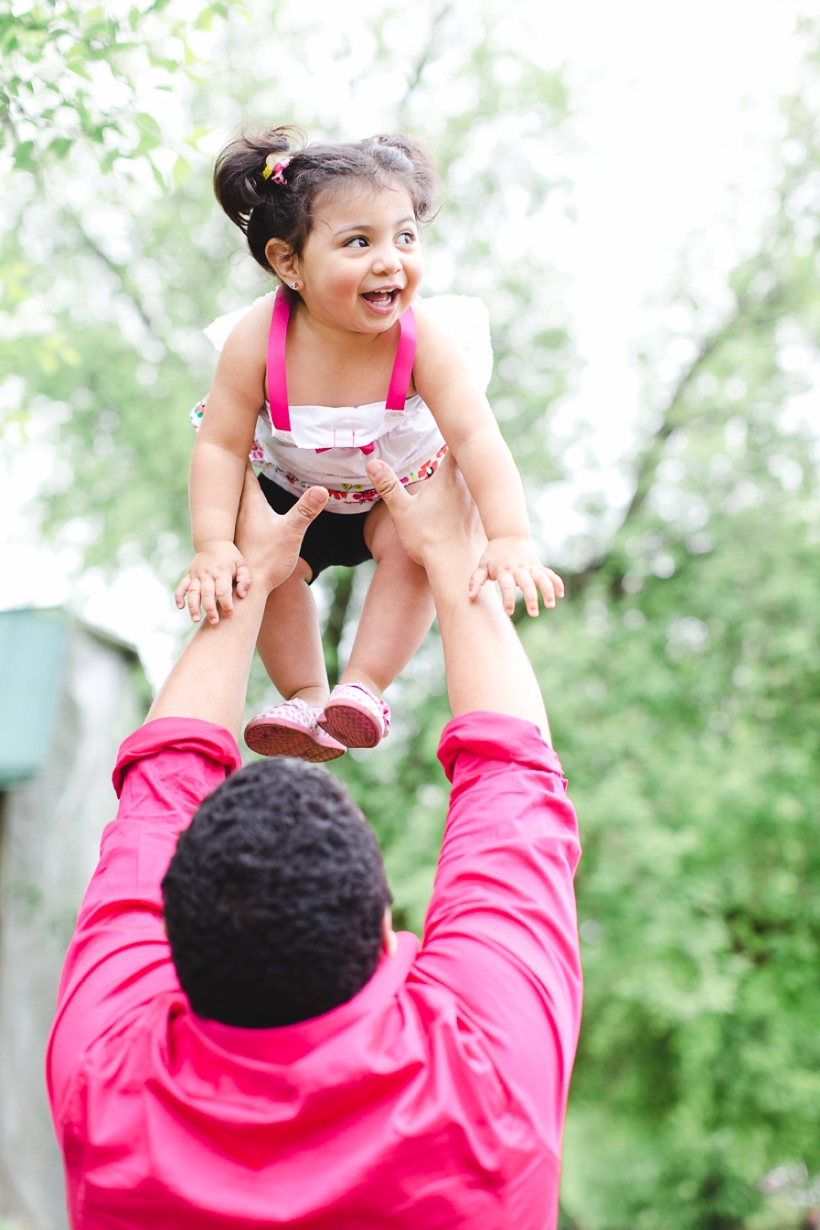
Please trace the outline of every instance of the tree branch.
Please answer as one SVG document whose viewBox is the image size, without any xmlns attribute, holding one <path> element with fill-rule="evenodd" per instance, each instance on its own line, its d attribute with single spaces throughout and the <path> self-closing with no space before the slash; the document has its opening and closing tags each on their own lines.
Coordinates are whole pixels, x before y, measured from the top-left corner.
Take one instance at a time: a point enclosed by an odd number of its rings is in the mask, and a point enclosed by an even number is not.
<svg viewBox="0 0 820 1230">
<path fill-rule="evenodd" d="M 580 597 L 598 574 L 605 570 L 612 557 L 615 544 L 632 521 L 638 517 L 652 488 L 665 445 L 672 433 L 686 422 L 683 401 L 685 394 L 717 347 L 725 341 L 743 319 L 749 307 L 747 297 L 740 297 L 735 309 L 718 330 L 703 341 L 697 353 L 674 387 L 657 429 L 638 458 L 634 482 L 633 494 L 619 526 L 606 549 L 578 571 L 562 570 L 567 596 Z M 610 586 L 613 597 L 623 596 L 623 573 L 617 569 L 612 575 Z M 765 298 L 761 306 L 772 310 L 781 298 L 780 288 L 776 287 Z M 527 609 L 519 598 L 513 617 L 515 623 L 523 622 Z"/>
<path fill-rule="evenodd" d="M 442 4 L 434 14 L 430 23 L 427 40 L 409 74 L 406 89 L 397 111 L 397 126 L 402 131 L 407 125 L 409 107 L 415 92 L 420 86 L 425 69 L 437 54 L 440 27 L 451 12 L 451 4 L 447 2 Z"/>
<path fill-rule="evenodd" d="M 82 233 L 84 243 L 96 258 L 112 273 L 117 277 L 124 292 L 133 305 L 148 332 L 154 334 L 155 330 L 152 319 L 146 311 L 137 293 L 133 288 L 128 278 L 124 267 L 113 260 L 107 255 L 102 247 L 90 236 L 77 215 L 72 215 L 74 223 Z"/>
<path fill-rule="evenodd" d="M 579 571 L 563 574 L 568 594 L 579 597 L 594 578 L 605 568 L 611 557 L 614 544 L 631 522 L 638 517 L 652 488 L 665 445 L 671 434 L 685 422 L 683 401 L 684 396 L 710 356 L 735 328 L 742 315 L 745 305 L 740 301 L 733 313 L 713 335 L 703 341 L 697 353 L 674 387 L 657 429 L 639 457 L 636 469 L 633 494 L 622 520 L 608 548 Z M 612 586 L 614 595 L 620 597 L 623 575 L 613 576 Z"/>
</svg>

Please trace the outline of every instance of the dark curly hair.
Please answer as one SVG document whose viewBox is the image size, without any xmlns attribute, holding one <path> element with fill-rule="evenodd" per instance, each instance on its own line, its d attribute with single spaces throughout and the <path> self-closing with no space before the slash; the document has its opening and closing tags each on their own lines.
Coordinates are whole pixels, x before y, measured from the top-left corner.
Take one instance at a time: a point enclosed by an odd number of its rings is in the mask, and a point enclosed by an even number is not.
<svg viewBox="0 0 820 1230">
<path fill-rule="evenodd" d="M 259 1028 L 287 1025 L 324 1013 L 353 997 L 373 975 L 381 952 L 383 914 L 391 899 L 375 835 L 342 786 L 323 769 L 288 759 L 275 758 L 254 763 L 227 779 L 201 803 L 189 828 L 182 833 L 162 885 L 166 929 L 179 981 L 196 1015 L 236 1026 Z"/>
<path fill-rule="evenodd" d="M 245 233 L 252 256 L 267 272 L 271 271 L 264 249 L 271 238 L 283 240 L 294 254 L 300 257 L 313 224 L 313 208 L 318 198 L 350 186 L 355 180 L 376 187 L 401 185 L 409 191 L 418 221 L 429 220 L 434 211 L 435 173 L 429 157 L 415 141 L 406 135 L 378 135 L 356 143 L 325 143 L 305 144 L 305 134 L 298 128 L 283 126 L 259 133 L 244 133 L 221 151 L 214 168 L 214 193 L 228 217 Z M 277 153 L 291 160 L 284 172 L 285 184 L 263 177 L 268 157 Z"/>
</svg>

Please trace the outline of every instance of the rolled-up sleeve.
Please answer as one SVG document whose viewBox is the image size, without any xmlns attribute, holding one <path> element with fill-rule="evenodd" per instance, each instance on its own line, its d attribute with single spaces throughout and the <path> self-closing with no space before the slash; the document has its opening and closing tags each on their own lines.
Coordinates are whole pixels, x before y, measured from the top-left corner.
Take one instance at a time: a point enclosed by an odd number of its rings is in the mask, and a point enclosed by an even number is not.
<svg viewBox="0 0 820 1230">
<path fill-rule="evenodd" d="M 160 993 L 179 988 L 162 922 L 161 882 L 181 834 L 204 797 L 241 764 L 237 745 L 226 729 L 197 719 L 165 718 L 147 723 L 124 741 L 114 770 L 114 785 L 120 801 L 117 817 L 103 832 L 100 860 L 83 901 L 65 962 L 58 995 L 57 1010 L 46 1057 L 49 1094 L 58 1130 L 61 1110 L 79 1061 L 96 1040 Z"/>
<path fill-rule="evenodd" d="M 422 946 L 413 976 L 451 991 L 465 1025 L 478 1033 L 509 1095 L 522 1109 L 545 1143 L 559 1155 L 570 1075 L 578 1037 L 582 992 L 573 878 L 580 854 L 576 816 L 566 796 L 560 761 L 532 723 L 498 714 L 473 712 L 450 722 L 443 734 L 438 755 L 452 784 L 451 804 Z"/>
</svg>

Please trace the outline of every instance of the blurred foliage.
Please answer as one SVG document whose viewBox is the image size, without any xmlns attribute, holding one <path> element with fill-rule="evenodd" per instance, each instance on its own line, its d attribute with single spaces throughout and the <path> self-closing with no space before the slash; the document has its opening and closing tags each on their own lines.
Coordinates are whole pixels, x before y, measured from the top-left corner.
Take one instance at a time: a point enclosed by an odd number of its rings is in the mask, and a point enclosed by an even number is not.
<svg viewBox="0 0 820 1230">
<path fill-rule="evenodd" d="M 759 254 L 736 270 L 730 284 L 736 304 L 721 328 L 703 338 L 639 464 L 636 494 L 624 527 L 554 622 L 527 629 L 527 640 L 554 714 L 554 734 L 573 787 L 586 845 L 577 886 L 587 986 L 586 1010 L 567 1135 L 566 1209 L 584 1230 L 725 1230 L 800 1225 L 800 1206 L 820 1202 L 820 1148 L 820 819 L 820 598 L 816 375 L 820 334 L 819 285 L 820 173 L 818 58 L 812 57 L 804 91 L 791 104 L 780 207 Z M 779 1191 L 776 1166 L 802 1167 L 804 1181 L 779 1205 L 763 1197 Z"/>
<path fill-rule="evenodd" d="M 577 881 L 588 1000 L 568 1120 L 562 1224 L 566 1230 L 797 1230 L 804 1206 L 820 1201 L 820 1043 L 816 1023 L 820 1009 L 820 599 L 816 389 L 820 340 L 820 68 L 814 55 L 790 107 L 780 204 L 758 254 L 735 270 L 720 317 L 683 287 L 678 335 L 660 336 L 646 367 L 651 414 L 634 466 L 634 494 L 621 528 L 600 550 L 594 533 L 560 610 L 520 629 L 541 679 L 581 822 L 585 851 Z M 42 508 L 48 530 L 83 549 L 86 562 L 114 566 L 143 556 L 170 581 L 187 557 L 186 470 L 192 440 L 185 410 L 207 387 L 213 357 L 199 332 L 203 324 L 268 289 L 210 197 L 207 135 L 255 114 L 303 124 L 313 136 L 343 134 L 341 115 L 372 113 L 374 127 L 405 127 L 426 137 L 441 170 L 444 206 L 428 238 L 431 290 L 482 294 L 491 310 L 497 362 L 490 394 L 533 496 L 563 473 L 550 410 L 571 386 L 575 364 L 558 283 L 530 237 L 566 198 L 557 153 L 569 144 L 568 102 L 560 79 L 509 50 L 502 21 L 428 3 L 410 27 L 399 8 L 380 9 L 366 37 L 327 29 L 294 6 L 255 12 L 250 26 L 228 9 L 206 82 L 196 62 L 187 63 L 173 12 L 144 11 L 153 48 L 178 38 L 156 72 L 173 73 L 183 119 L 158 114 L 157 145 L 141 151 L 138 139 L 111 163 L 98 124 L 121 122 L 116 108 L 86 130 L 78 109 L 75 146 L 60 176 L 22 160 L 4 199 L 0 398 L 7 436 L 43 442 Z M 422 927 L 448 798 L 435 752 L 447 711 L 439 642 L 432 636 L 396 689 L 395 730 L 384 748 L 335 763 L 380 834 L 400 925 Z M 112 75 L 122 72 L 118 40 L 141 44 L 141 22 L 44 5 L 48 19 L 74 21 L 78 65 L 110 53 Z M 338 572 L 323 588 L 331 667 L 349 644 L 367 575 Z M 295 89 L 320 63 L 340 81 L 334 104 Z M 28 96 L 25 100 L 38 159 L 60 157 Z M 685 338 L 691 359 L 664 383 L 657 374 Z M 36 66 L 38 7 L 19 26 Z M 15 47 L 2 81 L 28 73 Z M 138 109 L 139 82 L 130 77 L 122 106 Z M 261 698 L 266 685 L 256 669 L 252 691 Z"/>
<path fill-rule="evenodd" d="M 119 158 L 138 159 L 162 144 L 161 128 L 153 113 L 139 110 L 136 84 L 140 74 L 151 73 L 153 90 L 171 90 L 169 79 L 181 67 L 195 64 L 195 56 L 184 41 L 190 29 L 207 27 L 217 14 L 224 16 L 229 6 L 221 0 L 186 8 L 184 17 L 157 22 L 154 18 L 169 6 L 170 0 L 155 0 L 123 6 L 53 0 L 16 5 L 6 0 L 0 7 L 0 148 L 11 148 L 15 168 L 31 171 L 47 169 L 68 157 L 79 140 L 98 146 L 102 171 L 109 172 Z"/>
</svg>

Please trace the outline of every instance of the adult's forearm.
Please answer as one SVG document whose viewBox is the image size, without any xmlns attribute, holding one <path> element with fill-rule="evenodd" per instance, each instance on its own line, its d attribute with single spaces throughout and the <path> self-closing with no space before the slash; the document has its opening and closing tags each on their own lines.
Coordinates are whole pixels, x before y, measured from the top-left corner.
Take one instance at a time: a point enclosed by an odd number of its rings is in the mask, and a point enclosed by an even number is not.
<svg viewBox="0 0 820 1230">
<path fill-rule="evenodd" d="M 193 543 L 196 550 L 201 550 L 204 544 L 211 542 L 231 542 L 234 538 L 237 514 L 242 491 L 247 460 L 220 446 L 204 439 L 197 439 L 192 458 L 189 485 L 189 496 Z"/>
<path fill-rule="evenodd" d="M 453 717 L 478 710 L 500 713 L 529 720 L 539 727 L 547 742 L 551 743 L 548 721 L 538 683 L 514 628 L 504 612 L 494 587 L 484 586 L 475 601 L 468 598 L 468 586 L 474 563 L 470 555 L 444 552 L 426 568 L 435 599 L 444 652 L 448 693 Z"/>
<path fill-rule="evenodd" d="M 153 704 L 146 720 L 172 716 L 196 718 L 212 722 L 229 730 L 238 741 L 242 724 L 247 686 L 253 654 L 268 595 L 264 585 L 258 584 L 251 587 L 246 597 L 236 603 L 233 615 L 214 626 L 206 622 L 194 634 Z"/>
</svg>

